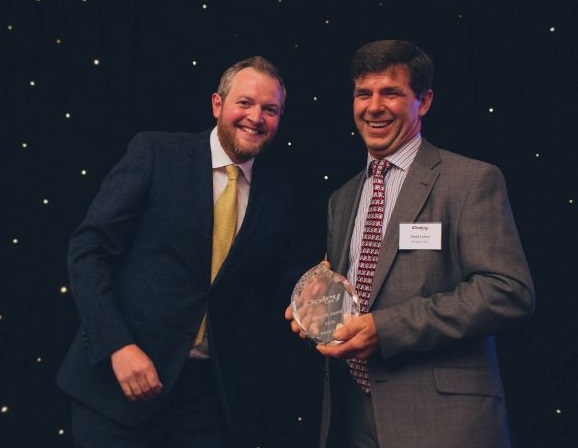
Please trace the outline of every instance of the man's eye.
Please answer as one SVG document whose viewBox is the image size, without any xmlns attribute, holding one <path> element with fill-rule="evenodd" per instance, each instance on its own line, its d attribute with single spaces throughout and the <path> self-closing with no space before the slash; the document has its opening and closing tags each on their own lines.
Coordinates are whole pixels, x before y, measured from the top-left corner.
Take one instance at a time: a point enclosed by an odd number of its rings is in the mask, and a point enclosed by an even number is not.
<svg viewBox="0 0 578 448">
<path fill-rule="evenodd" d="M 273 117 L 278 115 L 279 113 L 278 109 L 274 108 L 264 108 L 264 110 L 265 114 L 266 114 Z"/>
</svg>

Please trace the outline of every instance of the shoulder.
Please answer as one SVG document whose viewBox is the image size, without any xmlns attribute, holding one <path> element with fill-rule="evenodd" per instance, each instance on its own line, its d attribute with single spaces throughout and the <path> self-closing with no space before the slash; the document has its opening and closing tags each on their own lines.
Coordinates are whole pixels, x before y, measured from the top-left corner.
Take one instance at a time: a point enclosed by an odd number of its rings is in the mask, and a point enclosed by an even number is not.
<svg viewBox="0 0 578 448">
<path fill-rule="evenodd" d="M 275 166 L 275 165 L 265 158 L 258 156 L 255 160 L 253 167 L 253 184 L 252 186 L 265 191 L 274 192 L 279 199 L 292 200 L 293 196 L 293 186 L 289 181 Z"/>
<path fill-rule="evenodd" d="M 438 147 L 424 140 L 415 161 L 418 164 L 424 164 L 431 163 L 439 170 L 444 173 L 457 177 L 471 177 L 481 173 L 490 173 L 501 174 L 501 170 L 495 165 L 489 162 L 466 156 L 462 154 Z"/>
<path fill-rule="evenodd" d="M 155 131 L 143 131 L 139 132 L 133 136 L 129 143 L 129 147 L 144 147 L 156 150 L 160 148 L 167 149 L 177 149 L 206 144 L 209 144 L 210 129 L 197 133 L 177 132 Z"/>
<path fill-rule="evenodd" d="M 425 142 L 420 149 L 414 163 L 416 165 L 414 173 L 419 173 L 418 178 L 423 173 L 430 170 L 435 173 L 436 191 L 452 195 L 461 195 L 473 191 L 482 191 L 486 192 L 506 189 L 506 181 L 501 170 L 497 165 L 448 150 L 440 148 Z M 410 171 L 414 169 L 413 164 Z"/>
</svg>

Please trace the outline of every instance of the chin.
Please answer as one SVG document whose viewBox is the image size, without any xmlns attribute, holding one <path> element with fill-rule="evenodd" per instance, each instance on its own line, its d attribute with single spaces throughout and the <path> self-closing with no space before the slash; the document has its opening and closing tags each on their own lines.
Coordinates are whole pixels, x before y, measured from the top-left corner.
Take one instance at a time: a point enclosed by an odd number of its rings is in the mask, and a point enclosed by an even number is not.
<svg viewBox="0 0 578 448">
<path fill-rule="evenodd" d="M 237 157 L 243 161 L 246 161 L 252 158 L 254 158 L 262 151 L 263 147 L 259 146 L 261 147 L 253 148 L 242 148 L 236 147 L 234 153 Z"/>
</svg>

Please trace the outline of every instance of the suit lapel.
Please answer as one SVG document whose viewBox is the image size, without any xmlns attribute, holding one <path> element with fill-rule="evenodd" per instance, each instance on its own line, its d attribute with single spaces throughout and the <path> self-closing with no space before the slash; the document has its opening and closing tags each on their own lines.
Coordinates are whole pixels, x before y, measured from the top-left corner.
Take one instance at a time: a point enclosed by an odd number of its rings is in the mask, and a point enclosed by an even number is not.
<svg viewBox="0 0 578 448">
<path fill-rule="evenodd" d="M 398 197 L 382 243 L 382 249 L 378 261 L 374 278 L 370 301 L 370 308 L 373 303 L 387 276 L 398 251 L 399 243 L 399 224 L 405 222 L 414 222 L 418 214 L 423 207 L 439 175 L 439 171 L 436 167 L 440 162 L 438 150 L 424 140 L 409 170 Z"/>
<path fill-rule="evenodd" d="M 335 215 L 339 222 L 333 223 L 331 227 L 338 230 L 332 236 L 334 241 L 338 242 L 336 246 L 341 248 L 334 269 L 343 275 L 347 275 L 347 271 L 349 263 L 349 255 L 350 249 L 349 244 L 340 245 L 339 242 L 344 241 L 351 241 L 356 219 L 356 211 L 358 207 L 366 176 L 365 171 L 361 171 L 350 183 L 341 196 L 339 201 L 340 205 L 351 204 L 351 212 L 344 211 Z"/>
<path fill-rule="evenodd" d="M 207 279 L 207 283 L 210 284 L 210 270 L 212 254 L 213 210 L 213 186 L 211 153 L 209 140 L 210 132 L 201 133 L 199 138 L 193 141 L 189 148 L 188 154 L 191 160 L 190 177 L 191 184 L 189 188 L 191 201 L 189 204 L 190 216 L 199 221 L 203 230 L 194 237 L 199 239 L 201 248 L 200 261 L 200 268 L 206 271 L 203 277 Z"/>
<path fill-rule="evenodd" d="M 259 222 L 259 218 L 265 207 L 271 188 L 266 187 L 270 175 L 268 171 L 260 168 L 259 160 L 256 158 L 253 169 L 252 181 L 245 215 L 243 222 L 223 263 L 213 283 L 218 282 L 220 277 L 225 273 L 233 261 L 236 257 L 236 253 L 246 240 L 250 239 L 253 234 L 256 230 Z"/>
</svg>

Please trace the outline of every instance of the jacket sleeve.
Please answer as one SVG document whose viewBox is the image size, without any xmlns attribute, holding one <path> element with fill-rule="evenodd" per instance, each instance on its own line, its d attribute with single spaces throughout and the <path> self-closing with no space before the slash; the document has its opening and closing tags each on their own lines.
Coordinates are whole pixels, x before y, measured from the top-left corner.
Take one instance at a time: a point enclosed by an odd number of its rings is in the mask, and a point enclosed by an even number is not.
<svg viewBox="0 0 578 448">
<path fill-rule="evenodd" d="M 385 294 L 404 294 L 403 287 L 409 294 L 405 297 L 390 297 L 384 300 L 385 305 L 372 311 L 378 330 L 381 355 L 384 359 L 436 350 L 455 342 L 490 335 L 532 315 L 534 310 L 534 291 L 531 277 L 516 227 L 507 195 L 505 180 L 497 167 L 483 163 L 478 165 L 467 181 L 451 184 L 446 197 L 437 197 L 433 216 L 442 221 L 445 253 L 441 255 L 420 251 L 398 252 L 388 277 Z M 411 286 L 414 278 L 416 286 Z"/>
<path fill-rule="evenodd" d="M 132 139 L 124 156 L 103 181 L 100 190 L 89 207 L 85 219 L 73 234 L 69 245 L 68 262 L 71 290 L 77 304 L 85 339 L 90 346 L 89 355 L 91 364 L 96 364 L 109 356 L 113 352 L 133 341 L 118 295 L 114 280 L 126 250 L 131 242 L 131 233 L 137 224 L 141 213 L 146 204 L 154 162 L 152 146 L 147 134 L 141 133 Z"/>
</svg>

